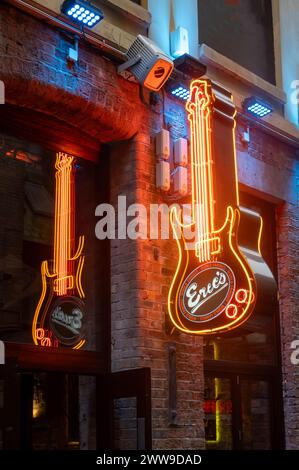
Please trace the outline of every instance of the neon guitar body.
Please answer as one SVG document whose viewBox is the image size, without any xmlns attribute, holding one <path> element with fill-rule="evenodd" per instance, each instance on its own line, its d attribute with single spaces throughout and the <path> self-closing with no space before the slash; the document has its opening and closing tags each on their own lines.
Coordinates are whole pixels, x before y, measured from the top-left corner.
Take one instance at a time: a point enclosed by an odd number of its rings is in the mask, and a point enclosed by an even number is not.
<svg viewBox="0 0 299 470">
<path fill-rule="evenodd" d="M 255 277 L 247 260 L 240 249 L 238 243 L 238 230 L 242 213 L 238 208 L 234 209 L 228 207 L 226 222 L 219 232 L 213 233 L 218 241 L 217 254 L 211 256 L 211 260 L 199 263 L 196 252 L 190 249 L 183 235 L 180 216 L 175 209 L 172 211 L 171 224 L 177 240 L 179 252 L 179 263 L 169 292 L 168 303 L 169 315 L 177 328 L 186 332 L 201 334 L 211 334 L 232 329 L 246 321 L 251 314 L 255 304 L 256 295 L 256 284 Z M 258 246 L 255 251 L 258 255 Z"/>
<path fill-rule="evenodd" d="M 83 338 L 84 294 L 81 281 L 84 258 L 79 252 L 76 259 L 72 260 L 75 264 L 73 268 L 75 272 L 74 278 L 69 278 L 69 294 L 63 296 L 57 295 L 57 284 L 60 282 L 56 274 L 51 273 L 48 261 L 43 261 L 41 268 L 42 293 L 35 311 L 32 329 L 34 342 L 37 345 L 58 347 L 59 345 L 68 346 L 77 349 L 81 348 L 85 342 Z M 84 248 L 82 243 L 81 250 Z"/>
</svg>

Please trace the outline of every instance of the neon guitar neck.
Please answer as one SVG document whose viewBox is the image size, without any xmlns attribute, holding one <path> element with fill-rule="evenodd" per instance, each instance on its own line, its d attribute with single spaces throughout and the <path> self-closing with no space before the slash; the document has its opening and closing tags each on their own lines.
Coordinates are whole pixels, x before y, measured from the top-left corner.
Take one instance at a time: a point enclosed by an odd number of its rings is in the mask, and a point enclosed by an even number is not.
<svg viewBox="0 0 299 470">
<path fill-rule="evenodd" d="M 211 109 L 213 100 L 211 86 L 208 82 L 203 82 L 202 88 L 197 87 L 193 87 L 192 91 L 193 95 L 187 105 L 187 109 L 189 113 L 191 148 L 192 199 L 193 216 L 196 227 L 196 233 L 197 237 L 196 246 L 196 255 L 200 262 L 211 260 L 213 255 L 219 252 L 219 237 L 213 236 L 214 228 L 214 206 L 215 200 L 213 190 L 213 166 L 211 142 Z"/>
<path fill-rule="evenodd" d="M 73 157 L 62 153 L 58 153 L 56 161 L 56 181 L 55 216 L 54 254 L 54 272 L 58 275 L 55 284 L 55 292 L 60 296 L 68 294 L 68 290 L 72 290 L 74 286 L 73 279 L 72 265 L 71 260 L 74 241 L 74 216 L 73 212 L 74 202 L 74 187 Z"/>
</svg>

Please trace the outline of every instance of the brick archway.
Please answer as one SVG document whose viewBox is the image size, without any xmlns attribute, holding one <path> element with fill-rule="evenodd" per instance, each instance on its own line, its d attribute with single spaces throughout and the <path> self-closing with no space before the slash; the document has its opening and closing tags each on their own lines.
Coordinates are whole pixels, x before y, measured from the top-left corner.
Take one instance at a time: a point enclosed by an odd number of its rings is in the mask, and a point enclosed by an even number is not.
<svg viewBox="0 0 299 470">
<path fill-rule="evenodd" d="M 20 73 L 1 73 L 1 78 L 5 84 L 6 103 L 13 104 L 44 113 L 64 122 L 102 142 L 107 142 L 123 140 L 131 138 L 139 129 L 141 118 L 140 104 L 129 99 L 119 86 L 117 95 L 107 86 L 101 89 L 90 86 L 87 90 L 89 96 L 77 94 L 76 89 L 74 92 L 37 80 L 33 77 L 25 77 Z M 133 89 L 130 98 L 136 94 Z"/>
<path fill-rule="evenodd" d="M 6 33 L 0 37 L 0 49 L 7 51 L 0 61 L 0 78 L 5 84 L 6 103 L 13 104 L 49 115 L 74 127 L 101 142 L 106 142 L 124 140 L 132 137 L 139 129 L 144 108 L 139 97 L 139 89 L 137 85 L 126 81 L 117 74 L 115 64 L 98 53 L 82 40 L 79 44 L 79 60 L 74 66 L 67 63 L 67 51 L 71 44 L 70 39 L 56 29 L 47 25 L 28 15 L 22 14 L 8 5 L 1 5 L 0 28 Z"/>
</svg>

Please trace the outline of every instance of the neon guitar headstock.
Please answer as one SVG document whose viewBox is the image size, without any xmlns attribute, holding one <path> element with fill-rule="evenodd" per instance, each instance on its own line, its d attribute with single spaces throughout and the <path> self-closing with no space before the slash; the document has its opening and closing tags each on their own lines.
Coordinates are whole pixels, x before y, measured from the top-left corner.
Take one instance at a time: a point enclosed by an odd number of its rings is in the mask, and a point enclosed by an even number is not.
<svg viewBox="0 0 299 470">
<path fill-rule="evenodd" d="M 57 153 L 55 165 L 56 170 L 60 171 L 64 169 L 72 170 L 72 166 L 74 161 L 74 157 L 62 152 L 58 152 L 60 153 Z"/>
<path fill-rule="evenodd" d="M 191 82 L 190 89 L 190 96 L 186 103 L 186 108 L 189 114 L 189 119 L 194 117 L 194 113 L 196 112 L 198 107 L 201 110 L 209 110 L 213 103 L 214 98 L 213 97 L 211 82 L 208 80 L 196 79 Z"/>
</svg>

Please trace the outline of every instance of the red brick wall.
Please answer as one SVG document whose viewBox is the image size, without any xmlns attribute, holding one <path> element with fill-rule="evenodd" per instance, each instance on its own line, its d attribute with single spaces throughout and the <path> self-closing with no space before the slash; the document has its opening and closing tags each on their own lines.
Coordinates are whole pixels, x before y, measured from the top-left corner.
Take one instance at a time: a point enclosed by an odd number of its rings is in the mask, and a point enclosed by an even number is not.
<svg viewBox="0 0 299 470">
<path fill-rule="evenodd" d="M 204 437 L 202 407 L 203 387 L 202 339 L 177 333 L 173 336 L 167 334 L 165 326 L 167 293 L 176 264 L 177 250 L 175 241 L 145 240 L 116 240 L 111 242 L 112 322 L 112 363 L 113 371 L 135 367 L 150 367 L 152 376 L 152 398 L 153 444 L 154 448 L 204 448 Z M 111 152 L 111 201 L 116 206 L 118 195 L 127 195 L 127 205 L 136 202 L 148 206 L 152 203 L 162 203 L 163 200 L 155 188 L 155 165 L 154 136 L 161 124 L 161 120 L 144 108 L 143 125 L 132 143 L 116 145 Z M 175 341 L 177 345 L 177 412 L 176 427 L 170 427 L 168 400 L 168 346 Z M 127 434 L 123 431 L 123 444 L 128 448 L 132 447 L 131 429 L 134 424 L 128 420 Z"/>
<path fill-rule="evenodd" d="M 298 427 L 299 417 L 299 365 L 293 365 L 291 362 L 291 343 L 295 340 L 299 340 L 299 293 L 298 289 L 299 271 L 298 259 L 299 247 L 299 205 L 287 202 L 279 206 L 277 213 L 278 257 L 279 281 L 280 305 L 281 342 L 282 356 L 283 387 L 284 401 L 286 444 L 288 449 L 299 449 L 299 431 Z M 297 179 L 299 173 L 297 168 Z"/>
<path fill-rule="evenodd" d="M 112 257 L 111 261 L 112 279 L 112 364 L 114 370 L 141 366 L 150 367 L 152 375 L 152 397 L 153 443 L 154 448 L 204 448 L 204 435 L 202 405 L 203 395 L 203 355 L 201 338 L 191 337 L 178 332 L 171 336 L 167 333 L 165 322 L 167 310 L 166 304 L 168 291 L 176 265 L 177 255 L 177 247 L 175 241 L 161 240 L 114 240 L 112 244 Z M 116 145 L 111 153 L 111 201 L 116 204 L 118 195 L 127 195 L 127 205 L 135 202 L 143 204 L 149 208 L 151 203 L 159 204 L 165 202 L 155 185 L 155 135 L 162 126 L 161 103 L 157 103 L 154 114 L 148 107 L 144 106 L 142 124 L 138 134 L 131 143 Z M 168 354 L 169 344 L 176 342 L 177 396 L 177 414 L 175 427 L 170 426 L 168 398 Z M 186 124 L 182 119 L 185 115 L 183 105 L 178 106 L 170 101 L 166 110 L 166 118 L 173 139 L 186 136 Z"/>
</svg>

